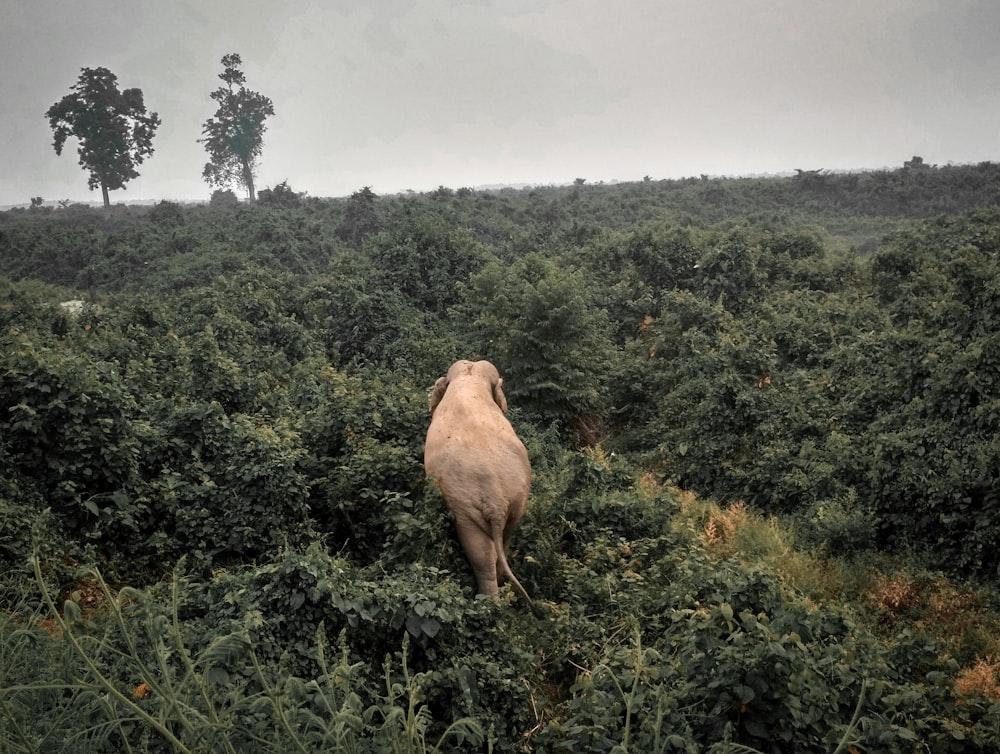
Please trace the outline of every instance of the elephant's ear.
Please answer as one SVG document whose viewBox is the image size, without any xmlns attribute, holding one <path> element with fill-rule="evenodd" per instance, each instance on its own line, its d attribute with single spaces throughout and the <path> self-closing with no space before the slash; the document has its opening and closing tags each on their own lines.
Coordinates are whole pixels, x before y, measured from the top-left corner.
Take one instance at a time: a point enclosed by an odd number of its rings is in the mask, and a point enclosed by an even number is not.
<svg viewBox="0 0 1000 754">
<path fill-rule="evenodd" d="M 502 388 L 503 378 L 498 378 L 493 390 L 493 396 L 494 400 L 503 413 L 507 411 L 507 402 Z"/>
<path fill-rule="evenodd" d="M 429 396 L 429 409 L 432 416 L 436 408 L 442 399 L 447 389 L 448 381 L 446 377 L 440 377 L 437 380 Z"/>
</svg>

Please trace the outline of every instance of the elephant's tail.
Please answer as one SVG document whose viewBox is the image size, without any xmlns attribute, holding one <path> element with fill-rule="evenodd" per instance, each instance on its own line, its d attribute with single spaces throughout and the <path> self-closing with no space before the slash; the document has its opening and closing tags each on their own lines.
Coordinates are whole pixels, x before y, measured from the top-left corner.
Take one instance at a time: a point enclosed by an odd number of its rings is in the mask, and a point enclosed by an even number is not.
<svg viewBox="0 0 1000 754">
<path fill-rule="evenodd" d="M 498 555 L 497 559 L 500 565 L 503 575 L 513 584 L 515 588 L 524 598 L 527 602 L 534 615 L 539 618 L 543 618 L 547 617 L 547 613 L 543 608 L 536 604 L 514 574 L 508 562 L 504 545 L 502 530 L 500 526 L 494 525 L 492 535 L 495 548 Z"/>
</svg>

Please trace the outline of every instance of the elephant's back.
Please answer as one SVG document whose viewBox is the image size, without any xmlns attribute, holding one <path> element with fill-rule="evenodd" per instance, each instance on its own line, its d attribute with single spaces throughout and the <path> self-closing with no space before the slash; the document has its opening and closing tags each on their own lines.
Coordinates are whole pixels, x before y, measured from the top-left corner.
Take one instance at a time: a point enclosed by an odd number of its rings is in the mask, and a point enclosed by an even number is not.
<svg viewBox="0 0 1000 754">
<path fill-rule="evenodd" d="M 526 449 L 510 423 L 500 410 L 472 412 L 464 411 L 464 404 L 448 405 L 442 401 L 428 429 L 425 445 L 424 460 L 427 473 L 442 479 L 450 474 L 467 478 L 471 475 L 500 477 L 508 485 L 527 488 L 530 483 L 530 464 Z"/>
<path fill-rule="evenodd" d="M 511 425 L 500 412 L 494 418 L 479 417 L 475 420 L 449 421 L 447 416 L 435 417 L 428 429 L 425 445 L 425 456 L 456 456 L 473 455 L 469 463 L 480 463 L 485 459 L 490 459 L 500 462 L 519 462 L 528 463 L 527 451 Z"/>
</svg>

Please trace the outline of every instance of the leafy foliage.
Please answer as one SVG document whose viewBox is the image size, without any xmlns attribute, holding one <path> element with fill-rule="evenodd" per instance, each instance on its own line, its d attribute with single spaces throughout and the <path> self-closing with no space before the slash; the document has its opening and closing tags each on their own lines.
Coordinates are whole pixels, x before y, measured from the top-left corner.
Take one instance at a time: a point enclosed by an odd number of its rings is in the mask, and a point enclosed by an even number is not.
<svg viewBox="0 0 1000 754">
<path fill-rule="evenodd" d="M 142 90 L 135 88 L 119 91 L 116 76 L 106 68 L 83 68 L 73 91 L 45 111 L 54 135 L 53 147 L 60 156 L 66 141 L 71 135 L 78 140 L 79 164 L 89 172 L 88 185 L 90 189 L 101 187 L 105 209 L 109 207 L 108 191 L 124 188 L 127 182 L 139 175 L 136 169 L 153 151 L 152 140 L 160 123 L 158 113 L 146 111 Z"/>
<path fill-rule="evenodd" d="M 558 421 L 564 426 L 580 433 L 592 417 L 600 412 L 602 392 L 608 378 L 614 349 L 608 341 L 609 327 L 606 314 L 593 306 L 586 296 L 589 288 L 583 272 L 534 254 L 523 257 L 506 269 L 496 262 L 491 263 L 471 279 L 463 307 L 482 335 L 485 353 L 505 366 L 506 383 L 511 399 L 533 413 L 544 422 Z"/>
<path fill-rule="evenodd" d="M 210 158 L 203 171 L 204 178 L 212 186 L 226 187 L 234 182 L 245 187 L 251 202 L 256 200 L 254 181 L 255 164 L 262 150 L 266 118 L 275 115 L 272 100 L 245 87 L 246 76 L 239 68 L 243 62 L 237 53 L 224 55 L 221 61 L 224 70 L 218 77 L 226 84 L 209 95 L 218 105 L 215 115 L 204 123 L 202 140 Z"/>
<path fill-rule="evenodd" d="M 130 421 L 131 399 L 118 376 L 106 364 L 97 368 L 80 355 L 60 353 L 60 349 L 36 349 L 25 335 L 13 329 L 3 337 L 4 364 L 0 379 L 0 409 L 3 415 L 3 451 L 17 473 L 41 483 L 47 500 L 69 528 L 92 533 L 99 518 L 114 527 L 135 528 L 139 522 L 113 512 L 123 504 L 123 489 L 128 489 L 138 474 L 139 439 Z"/>
<path fill-rule="evenodd" d="M 366 189 L 345 200 L 313 200 L 279 184 L 252 206 L 221 198 L 209 205 L 11 212 L 0 217 L 0 325 L 0 749 L 15 751 L 199 750 L 832 752 L 991 751 L 1000 735 L 996 690 L 997 456 L 997 212 L 994 165 L 929 168 L 914 165 L 886 174 L 573 186 L 377 197 Z M 420 466 L 429 388 L 452 359 L 489 357 L 504 376 L 511 417 L 533 460 L 532 498 L 509 555 L 516 571 L 550 616 L 540 621 L 504 590 L 496 601 L 479 599 L 447 510 Z M 946 209 L 953 215 L 917 222 L 911 219 Z"/>
<path fill-rule="evenodd" d="M 287 181 L 283 181 L 272 188 L 266 188 L 259 192 L 257 199 L 263 206 L 270 206 L 278 208 L 289 209 L 301 206 L 303 198 L 303 194 L 297 193 L 289 186 Z"/>
</svg>

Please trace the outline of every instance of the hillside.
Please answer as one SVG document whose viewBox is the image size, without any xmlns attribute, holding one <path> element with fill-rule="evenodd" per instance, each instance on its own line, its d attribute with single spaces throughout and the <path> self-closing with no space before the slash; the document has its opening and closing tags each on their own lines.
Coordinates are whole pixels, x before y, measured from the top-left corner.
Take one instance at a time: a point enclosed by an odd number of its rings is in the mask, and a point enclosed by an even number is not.
<svg viewBox="0 0 1000 754">
<path fill-rule="evenodd" d="M 34 209 L 0 215 L 0 751 L 632 751 L 697 752 L 992 751 L 1000 735 L 997 475 L 1000 471 L 1000 165 L 986 164 L 850 175 L 803 173 L 790 178 L 705 179 L 380 196 L 364 189 L 343 200 L 308 198 L 284 186 L 262 192 L 258 205 Z M 548 615 L 540 620 L 505 586 L 498 601 L 478 598 L 450 516 L 421 468 L 429 388 L 458 358 L 488 358 L 503 374 L 511 421 L 529 450 L 533 493 L 510 554 L 514 572 Z"/>
</svg>

